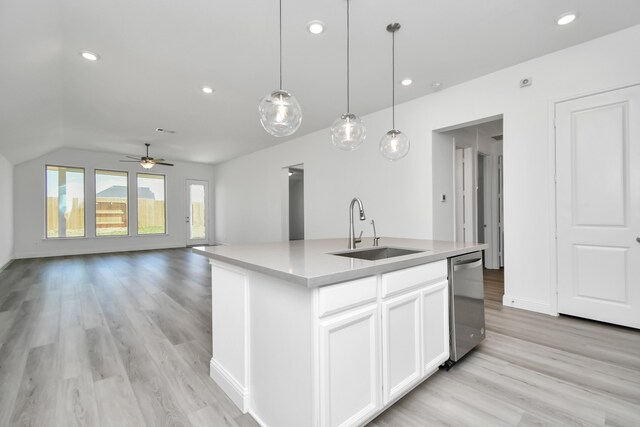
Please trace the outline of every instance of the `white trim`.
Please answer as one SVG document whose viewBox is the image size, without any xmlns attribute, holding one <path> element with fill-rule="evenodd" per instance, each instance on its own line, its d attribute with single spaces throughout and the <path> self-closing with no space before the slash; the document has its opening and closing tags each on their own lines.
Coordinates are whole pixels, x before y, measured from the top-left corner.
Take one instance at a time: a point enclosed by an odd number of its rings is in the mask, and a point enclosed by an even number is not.
<svg viewBox="0 0 640 427">
<path fill-rule="evenodd" d="M 247 411 L 249 415 L 251 415 L 258 425 L 262 427 L 268 427 L 268 426 L 251 408 Z"/>
<path fill-rule="evenodd" d="M 0 266 L 0 273 L 6 269 L 11 265 L 14 260 L 15 259 L 11 258 L 2 266 Z"/>
<path fill-rule="evenodd" d="M 552 311 L 552 305 L 546 302 L 540 301 L 528 300 L 530 299 L 516 297 L 505 294 L 503 297 L 503 305 L 509 307 L 527 310 L 541 313 L 551 315 L 557 316 L 557 311 L 555 312 Z"/>
<path fill-rule="evenodd" d="M 240 410 L 245 414 L 249 409 L 250 400 L 249 393 L 249 389 L 241 385 L 224 367 L 212 358 L 210 362 L 210 376 L 220 387 Z"/>
<path fill-rule="evenodd" d="M 59 250 L 54 253 L 48 252 L 27 252 L 16 254 L 15 259 L 39 258 L 67 256 L 72 255 L 81 255 L 102 254 L 124 252 L 130 252 L 143 251 L 168 249 L 185 248 L 185 245 L 168 245 L 170 246 L 149 247 L 145 246 L 118 248 L 105 248 L 107 249 L 88 248 L 68 250 Z"/>
</svg>

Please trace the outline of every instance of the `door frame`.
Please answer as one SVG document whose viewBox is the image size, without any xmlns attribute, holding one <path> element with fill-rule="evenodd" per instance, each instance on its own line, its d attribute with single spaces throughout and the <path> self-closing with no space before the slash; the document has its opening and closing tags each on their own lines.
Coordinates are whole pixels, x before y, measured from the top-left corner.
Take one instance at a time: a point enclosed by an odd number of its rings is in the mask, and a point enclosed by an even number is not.
<svg viewBox="0 0 640 427">
<path fill-rule="evenodd" d="M 557 149 L 556 122 L 557 108 L 558 104 L 579 99 L 633 87 L 640 86 L 640 81 L 631 83 L 618 85 L 582 93 L 566 97 L 553 99 L 549 102 L 548 115 L 548 137 L 549 161 L 548 163 L 550 172 L 547 178 L 547 185 L 550 190 L 548 194 L 550 205 L 553 208 L 548 210 L 550 223 L 553 224 L 553 232 L 550 237 L 548 242 L 550 262 L 550 299 L 549 315 L 559 316 L 558 305 L 558 247 L 557 236 L 558 230 L 557 217 L 558 213 L 557 194 Z"/>
<path fill-rule="evenodd" d="M 185 214 L 186 246 L 208 245 L 210 236 L 209 212 L 210 208 L 209 203 L 209 183 L 207 180 L 186 178 L 185 183 Z M 204 193 L 204 198 L 205 212 L 204 216 L 205 230 L 205 239 L 190 239 L 191 218 L 190 205 L 190 185 L 193 184 L 204 185 L 205 188 Z"/>
</svg>

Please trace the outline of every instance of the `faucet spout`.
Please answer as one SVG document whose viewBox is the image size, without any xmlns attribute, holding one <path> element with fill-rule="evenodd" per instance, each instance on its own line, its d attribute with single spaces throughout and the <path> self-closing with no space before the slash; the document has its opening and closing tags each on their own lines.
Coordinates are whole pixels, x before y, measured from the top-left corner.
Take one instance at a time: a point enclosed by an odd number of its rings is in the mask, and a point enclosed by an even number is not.
<svg viewBox="0 0 640 427">
<path fill-rule="evenodd" d="M 349 212 L 350 223 L 349 238 L 349 249 L 356 249 L 356 244 L 361 242 L 361 238 L 356 238 L 355 235 L 353 212 L 354 205 L 357 203 L 359 208 L 360 220 L 363 221 L 366 219 L 362 202 L 358 197 L 354 197 L 350 203 Z"/>
</svg>

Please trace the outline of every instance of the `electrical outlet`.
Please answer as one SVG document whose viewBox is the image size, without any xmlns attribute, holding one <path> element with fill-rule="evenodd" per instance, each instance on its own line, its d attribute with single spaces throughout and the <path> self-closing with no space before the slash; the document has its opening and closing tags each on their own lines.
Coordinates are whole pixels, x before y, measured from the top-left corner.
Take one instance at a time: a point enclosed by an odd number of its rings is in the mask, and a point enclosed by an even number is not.
<svg viewBox="0 0 640 427">
<path fill-rule="evenodd" d="M 446 194 L 441 194 L 440 197 L 440 201 L 442 202 L 446 202 Z"/>
</svg>

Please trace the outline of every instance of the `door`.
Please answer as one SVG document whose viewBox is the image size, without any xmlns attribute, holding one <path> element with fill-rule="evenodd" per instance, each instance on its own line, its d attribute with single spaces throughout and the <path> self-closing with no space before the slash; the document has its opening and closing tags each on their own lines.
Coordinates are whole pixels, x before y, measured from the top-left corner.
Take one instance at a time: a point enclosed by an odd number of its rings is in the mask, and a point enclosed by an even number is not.
<svg viewBox="0 0 640 427">
<path fill-rule="evenodd" d="M 377 304 L 349 311 L 320 322 L 320 426 L 325 427 L 359 425 L 379 409 L 379 397 L 380 383 L 379 379 L 378 314 Z"/>
<path fill-rule="evenodd" d="M 382 348 L 384 403 L 385 405 L 402 394 L 421 377 L 421 342 L 420 291 L 402 295 L 382 303 Z"/>
<path fill-rule="evenodd" d="M 187 236 L 187 246 L 208 244 L 208 182 L 197 180 L 187 180 L 186 183 L 186 214 Z"/>
<path fill-rule="evenodd" d="M 472 242 L 476 241 L 475 223 L 474 202 L 475 189 L 474 178 L 474 171 L 473 148 L 456 148 L 455 157 L 456 166 L 455 175 L 455 181 L 456 201 L 455 205 L 456 215 L 456 241 L 463 242 Z"/>
<path fill-rule="evenodd" d="M 563 313 L 631 327 L 640 328 L 640 86 L 631 87 L 560 103 L 556 106 L 556 130 L 558 311 Z"/>
</svg>

